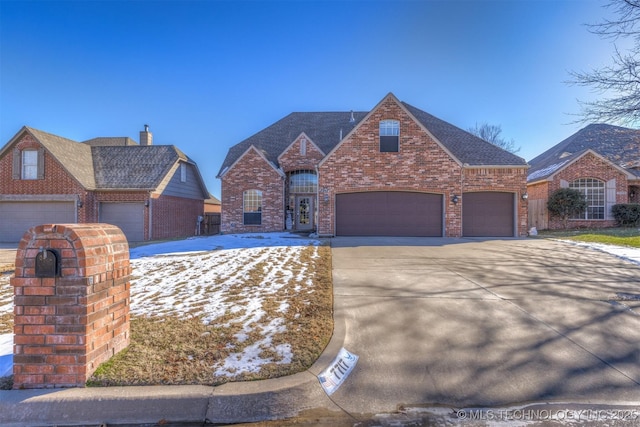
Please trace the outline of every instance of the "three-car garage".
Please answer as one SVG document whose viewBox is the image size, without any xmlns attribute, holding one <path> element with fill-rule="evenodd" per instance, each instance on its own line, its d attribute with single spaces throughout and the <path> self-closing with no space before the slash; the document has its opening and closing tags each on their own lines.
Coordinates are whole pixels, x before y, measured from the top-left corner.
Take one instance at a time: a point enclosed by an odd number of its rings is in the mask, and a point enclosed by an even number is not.
<svg viewBox="0 0 640 427">
<path fill-rule="evenodd" d="M 335 195 L 335 224 L 337 236 L 395 236 L 440 237 L 444 236 L 444 214 L 445 198 L 443 194 L 401 191 L 371 191 L 367 192 L 342 193 Z M 462 204 L 462 237 L 513 237 L 515 233 L 516 213 L 514 192 L 466 192 L 456 200 Z"/>
</svg>

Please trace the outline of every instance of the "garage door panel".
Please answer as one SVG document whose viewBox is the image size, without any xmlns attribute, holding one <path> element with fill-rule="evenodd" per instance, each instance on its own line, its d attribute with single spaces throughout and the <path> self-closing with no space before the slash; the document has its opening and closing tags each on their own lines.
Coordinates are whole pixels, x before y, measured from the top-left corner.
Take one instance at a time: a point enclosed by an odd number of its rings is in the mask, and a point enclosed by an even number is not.
<svg viewBox="0 0 640 427">
<path fill-rule="evenodd" d="M 463 236 L 468 237 L 510 237 L 514 236 L 514 217 L 515 213 L 514 204 L 514 194 L 505 192 L 474 192 L 474 193 L 463 193 Z"/>
<path fill-rule="evenodd" d="M 77 221 L 76 216 L 76 202 L 12 202 L 0 202 L 0 242 L 19 242 L 25 231 L 36 225 L 47 224 L 75 223 Z"/>
<path fill-rule="evenodd" d="M 357 193 L 337 194 L 336 199 L 336 235 L 350 236 L 442 236 L 442 196 L 437 194 L 406 192 L 363 192 Z"/>
<path fill-rule="evenodd" d="M 124 233 L 128 241 L 135 242 L 144 240 L 144 203 L 110 203 L 104 202 L 100 204 L 100 222 L 118 226 Z"/>
</svg>

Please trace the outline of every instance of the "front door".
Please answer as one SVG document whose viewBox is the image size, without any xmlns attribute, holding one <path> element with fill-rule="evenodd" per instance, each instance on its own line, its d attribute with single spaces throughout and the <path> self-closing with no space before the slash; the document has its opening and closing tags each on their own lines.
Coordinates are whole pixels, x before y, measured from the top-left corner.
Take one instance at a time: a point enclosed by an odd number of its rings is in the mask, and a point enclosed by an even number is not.
<svg viewBox="0 0 640 427">
<path fill-rule="evenodd" d="M 295 222 L 296 230 L 311 230 L 314 228 L 313 221 L 314 212 L 313 209 L 313 196 L 296 196 L 296 211 L 295 213 L 296 217 Z"/>
</svg>

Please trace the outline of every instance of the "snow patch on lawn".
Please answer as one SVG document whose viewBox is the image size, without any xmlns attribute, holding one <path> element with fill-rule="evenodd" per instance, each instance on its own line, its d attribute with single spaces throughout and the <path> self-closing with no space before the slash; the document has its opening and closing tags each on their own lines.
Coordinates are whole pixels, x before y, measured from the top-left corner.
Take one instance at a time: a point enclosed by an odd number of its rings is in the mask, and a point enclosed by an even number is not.
<svg viewBox="0 0 640 427">
<path fill-rule="evenodd" d="M 273 345 L 273 337 L 286 331 L 284 317 L 265 319 L 264 301 L 286 286 L 290 286 L 294 293 L 311 292 L 312 280 L 306 276 L 306 267 L 298 261 L 304 249 L 310 245 L 317 246 L 320 241 L 288 233 L 254 233 L 248 234 L 210 236 L 144 245 L 130 250 L 132 270 L 130 314 L 140 316 L 199 316 L 206 323 L 220 322 L 221 317 L 229 313 L 233 314 L 231 322 L 240 323 L 241 331 L 229 345 L 230 349 L 239 349 L 211 368 L 218 376 L 231 377 L 244 373 L 258 373 L 262 366 L 269 363 L 290 363 L 293 357 L 289 343 Z M 13 334 L 0 334 L 0 376 L 12 375 Z M 9 313 L 13 310 L 13 301 L 1 300 L 0 314 Z M 285 315 L 289 307 L 287 299 L 278 301 L 277 312 Z M 256 340 L 249 345 L 244 345 L 251 335 Z M 263 351 L 276 356 L 262 358 Z M 311 256 L 318 257 L 317 248 Z M 254 268 L 259 270 L 252 275 Z"/>
<path fill-rule="evenodd" d="M 635 264 L 640 266 L 640 249 L 631 247 L 617 246 L 606 244 L 582 242 L 570 240 L 557 239 L 561 242 L 583 247 L 611 254 L 621 259 Z"/>
</svg>

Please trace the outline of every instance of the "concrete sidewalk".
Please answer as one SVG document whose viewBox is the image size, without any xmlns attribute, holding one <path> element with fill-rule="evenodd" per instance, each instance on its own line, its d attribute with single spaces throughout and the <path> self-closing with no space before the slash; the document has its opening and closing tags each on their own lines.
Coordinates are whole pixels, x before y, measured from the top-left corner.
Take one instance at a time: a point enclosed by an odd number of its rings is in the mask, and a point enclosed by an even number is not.
<svg viewBox="0 0 640 427">
<path fill-rule="evenodd" d="M 0 426 L 46 425 L 180 423 L 232 423 L 288 418 L 311 408 L 361 421 L 376 420 L 377 425 L 389 425 L 395 416 L 407 420 L 411 407 L 415 418 L 436 425 L 485 425 L 490 419 L 486 408 L 522 413 L 521 408 L 553 408 L 566 416 L 568 410 L 615 410 L 607 421 L 611 425 L 639 425 L 640 414 L 640 268 L 607 254 L 552 241 L 528 239 L 493 240 L 396 238 L 332 238 L 335 330 L 330 344 L 310 370 L 282 379 L 226 384 L 219 387 L 125 387 L 27 391 L 0 391 Z M 361 357 L 348 379 L 329 399 L 315 377 L 330 364 L 342 346 Z M 605 420 L 591 417 L 585 425 L 599 425 Z M 473 412 L 476 407 L 484 408 L 484 415 Z M 382 418 L 373 415 L 396 413 Z"/>
</svg>

